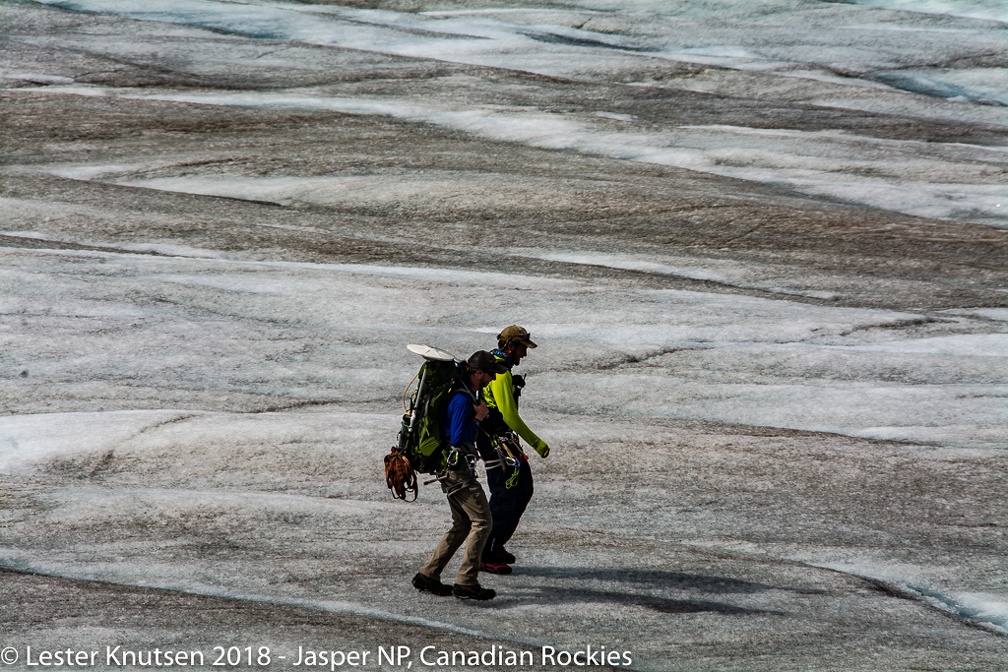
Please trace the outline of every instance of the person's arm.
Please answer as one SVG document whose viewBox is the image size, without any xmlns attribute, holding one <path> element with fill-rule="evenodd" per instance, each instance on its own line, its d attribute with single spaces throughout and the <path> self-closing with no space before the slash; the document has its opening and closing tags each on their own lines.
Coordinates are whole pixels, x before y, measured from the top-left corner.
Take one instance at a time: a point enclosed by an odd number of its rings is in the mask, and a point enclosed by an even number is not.
<svg viewBox="0 0 1008 672">
<path fill-rule="evenodd" d="M 497 376 L 489 385 L 496 407 L 501 414 L 505 423 L 532 447 L 540 456 L 545 458 L 549 453 L 549 446 L 531 430 L 519 415 L 518 406 L 513 394 L 513 384 L 512 375 L 510 371 Z"/>
</svg>

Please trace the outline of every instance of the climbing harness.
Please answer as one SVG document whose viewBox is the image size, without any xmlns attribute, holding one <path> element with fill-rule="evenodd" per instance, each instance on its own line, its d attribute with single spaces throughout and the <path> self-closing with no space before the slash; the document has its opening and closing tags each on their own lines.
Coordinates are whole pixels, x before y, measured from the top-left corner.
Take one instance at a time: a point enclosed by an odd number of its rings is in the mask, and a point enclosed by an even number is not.
<svg viewBox="0 0 1008 672">
<path fill-rule="evenodd" d="M 517 436 L 513 431 L 507 431 L 492 437 L 492 443 L 499 457 L 498 463 L 504 471 L 513 470 L 509 477 L 505 481 L 505 489 L 511 489 L 517 484 L 520 474 L 521 460 L 526 459 Z"/>
</svg>

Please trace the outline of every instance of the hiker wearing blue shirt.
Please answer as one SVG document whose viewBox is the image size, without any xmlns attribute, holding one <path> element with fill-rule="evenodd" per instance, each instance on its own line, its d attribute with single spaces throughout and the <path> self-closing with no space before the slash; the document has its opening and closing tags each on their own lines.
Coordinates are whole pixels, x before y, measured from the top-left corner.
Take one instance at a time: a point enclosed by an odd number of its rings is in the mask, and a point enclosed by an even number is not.
<svg viewBox="0 0 1008 672">
<path fill-rule="evenodd" d="M 428 562 L 419 569 L 412 582 L 417 590 L 443 596 L 452 594 L 461 599 L 489 600 L 495 597 L 495 591 L 481 587 L 478 581 L 482 552 L 492 529 L 492 517 L 488 500 L 476 476 L 475 466 L 478 456 L 475 442 L 478 423 L 486 417 L 489 411 L 486 404 L 480 397 L 481 390 L 507 369 L 486 351 L 478 351 L 472 355 L 464 366 L 464 372 L 449 401 L 441 425 L 451 446 L 446 467 L 438 479 L 447 497 L 452 516 L 452 526 L 434 550 Z M 441 574 L 450 560 L 464 542 L 466 547 L 454 587 L 441 583 Z"/>
</svg>

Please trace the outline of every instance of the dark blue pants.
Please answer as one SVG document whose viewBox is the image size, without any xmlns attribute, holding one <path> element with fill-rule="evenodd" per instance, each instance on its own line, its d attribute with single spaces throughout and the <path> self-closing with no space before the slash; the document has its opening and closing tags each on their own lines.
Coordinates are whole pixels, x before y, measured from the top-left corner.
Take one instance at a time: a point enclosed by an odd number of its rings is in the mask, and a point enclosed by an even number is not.
<svg viewBox="0 0 1008 672">
<path fill-rule="evenodd" d="M 491 494 L 489 502 L 493 520 L 492 531 L 484 549 L 484 555 L 488 556 L 503 548 L 513 535 L 525 510 L 532 497 L 534 488 L 531 469 L 527 459 L 522 459 L 518 468 L 519 472 L 517 481 L 509 490 L 506 486 L 506 481 L 515 472 L 511 469 L 503 470 L 499 467 L 488 469 L 487 474 L 487 482 Z"/>
</svg>

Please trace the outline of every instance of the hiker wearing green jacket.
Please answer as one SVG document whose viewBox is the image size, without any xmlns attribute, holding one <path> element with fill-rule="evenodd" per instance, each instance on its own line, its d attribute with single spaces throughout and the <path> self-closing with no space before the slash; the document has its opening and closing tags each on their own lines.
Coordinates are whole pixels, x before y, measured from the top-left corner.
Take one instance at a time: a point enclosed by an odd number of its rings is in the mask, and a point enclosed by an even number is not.
<svg viewBox="0 0 1008 672">
<path fill-rule="evenodd" d="M 494 526 L 484 549 L 481 564 L 481 571 L 510 575 L 515 558 L 504 546 L 512 537 L 533 494 L 533 478 L 528 459 L 517 440 L 501 441 L 513 432 L 528 444 L 543 458 L 548 457 L 550 449 L 547 443 L 535 434 L 520 416 L 518 405 L 524 382 L 523 376 L 513 375 L 511 369 L 519 364 L 531 348 L 537 347 L 526 329 L 515 324 L 505 328 L 498 336 L 498 348 L 490 353 L 508 369 L 483 388 L 483 395 L 490 410 L 489 416 L 481 423 L 477 438 L 477 445 L 486 467 L 488 485 L 491 493 L 490 504 Z"/>
</svg>

